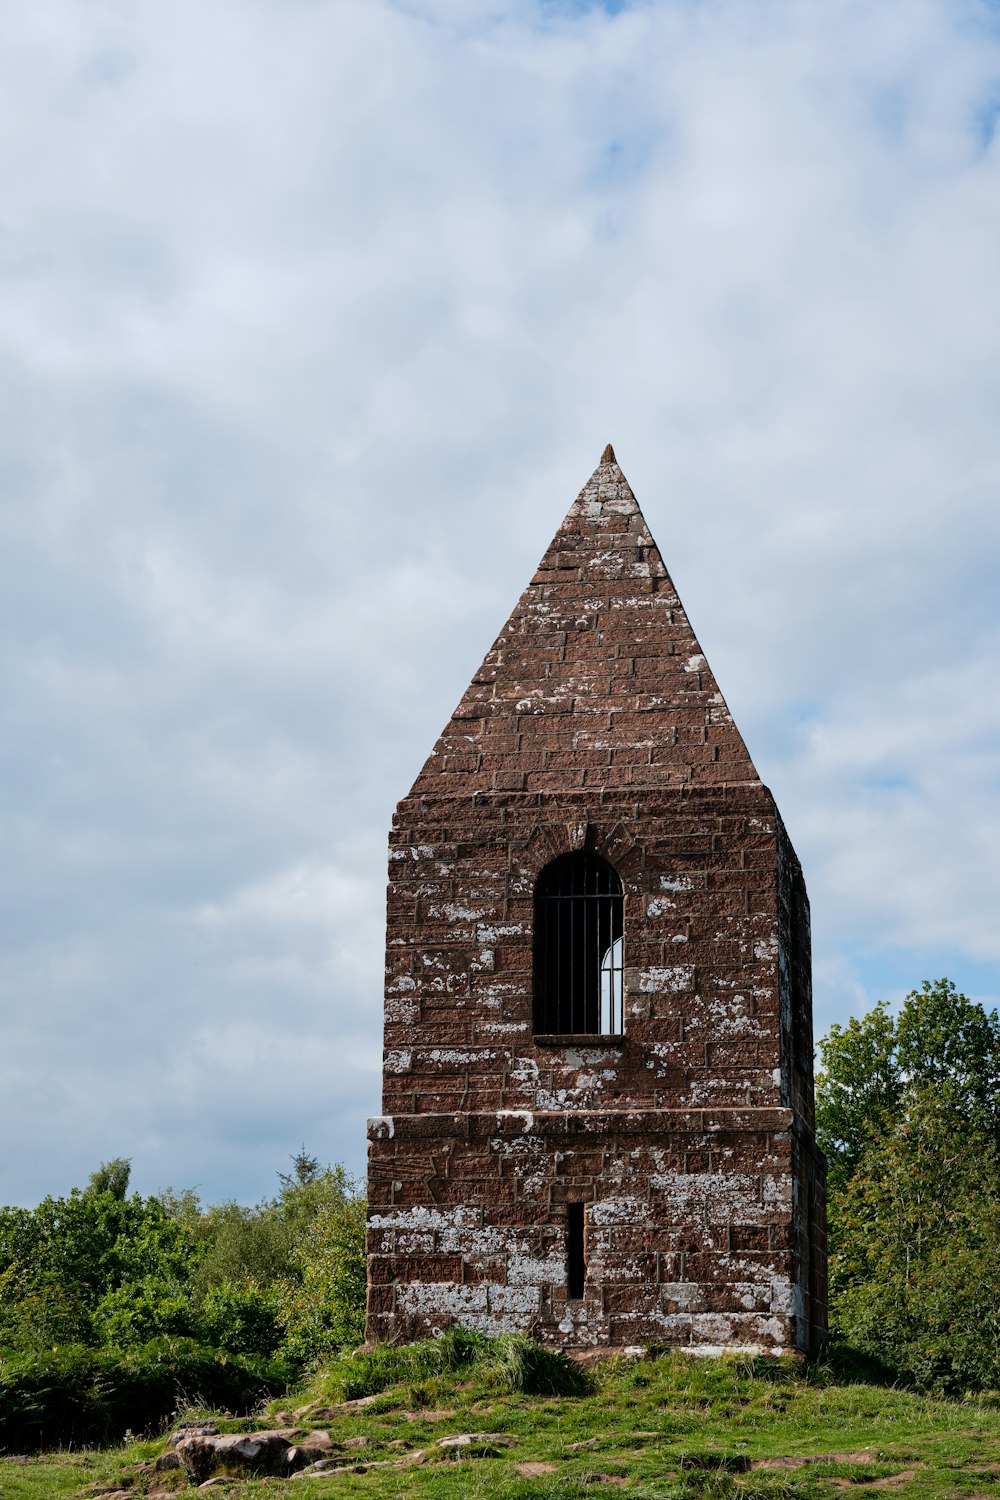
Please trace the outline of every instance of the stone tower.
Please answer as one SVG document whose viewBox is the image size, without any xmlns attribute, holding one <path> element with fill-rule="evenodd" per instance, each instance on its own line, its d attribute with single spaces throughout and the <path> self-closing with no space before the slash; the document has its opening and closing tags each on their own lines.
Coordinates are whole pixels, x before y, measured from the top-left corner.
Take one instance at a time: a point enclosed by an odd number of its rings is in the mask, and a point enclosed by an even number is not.
<svg viewBox="0 0 1000 1500">
<path fill-rule="evenodd" d="M 491 1331 L 518 1329 L 567 1348 L 667 1343 L 699 1349 L 813 1350 L 825 1332 L 824 1162 L 814 1143 L 809 910 L 801 870 L 769 790 L 762 784 L 700 647 L 629 485 L 608 446 L 395 817 L 390 839 L 383 1115 L 369 1123 L 369 1339 L 408 1342 L 455 1324 Z"/>
</svg>

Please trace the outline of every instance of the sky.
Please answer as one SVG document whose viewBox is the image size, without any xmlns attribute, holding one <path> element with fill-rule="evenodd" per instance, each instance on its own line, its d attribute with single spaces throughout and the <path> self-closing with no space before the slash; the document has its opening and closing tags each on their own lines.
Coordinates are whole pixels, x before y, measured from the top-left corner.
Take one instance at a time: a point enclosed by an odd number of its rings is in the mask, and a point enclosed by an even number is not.
<svg viewBox="0 0 1000 1500">
<path fill-rule="evenodd" d="M 1000 420 L 1000 8 L 977 0 L 616 0 L 605 5 L 534 0 L 35 0 L 0 12 L 0 1202 L 29 1204 L 82 1184 L 101 1161 L 129 1155 L 139 1190 L 196 1187 L 206 1201 L 261 1199 L 298 1148 L 362 1171 L 365 1115 L 378 1112 L 386 835 L 391 816 L 607 441 L 612 441 L 757 766 L 776 797 L 803 864 L 812 902 L 817 1031 L 943 974 L 988 1006 L 1000 999 Z"/>
</svg>

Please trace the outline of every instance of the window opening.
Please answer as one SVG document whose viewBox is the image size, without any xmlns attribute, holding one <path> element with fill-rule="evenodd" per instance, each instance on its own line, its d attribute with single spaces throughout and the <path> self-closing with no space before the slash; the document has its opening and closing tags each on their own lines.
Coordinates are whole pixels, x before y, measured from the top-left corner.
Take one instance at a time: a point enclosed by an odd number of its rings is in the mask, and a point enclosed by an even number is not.
<svg viewBox="0 0 1000 1500">
<path fill-rule="evenodd" d="M 535 897 L 534 974 L 536 1032 L 544 1034 L 621 1034 L 623 1030 L 623 896 L 621 882 L 612 866 L 595 854 L 573 853 L 554 860 L 539 876 Z"/>
<path fill-rule="evenodd" d="M 577 1202 L 571 1202 L 566 1205 L 567 1215 L 567 1245 L 566 1250 L 567 1272 L 567 1297 L 572 1300 L 583 1298 L 586 1275 L 586 1266 L 584 1246 L 584 1204 Z"/>
<path fill-rule="evenodd" d="M 622 1002 L 623 973 L 622 960 L 622 938 L 618 937 L 607 949 L 602 959 L 600 980 L 601 994 L 600 1031 L 606 1034 L 618 1034 L 623 1031 Z"/>
</svg>

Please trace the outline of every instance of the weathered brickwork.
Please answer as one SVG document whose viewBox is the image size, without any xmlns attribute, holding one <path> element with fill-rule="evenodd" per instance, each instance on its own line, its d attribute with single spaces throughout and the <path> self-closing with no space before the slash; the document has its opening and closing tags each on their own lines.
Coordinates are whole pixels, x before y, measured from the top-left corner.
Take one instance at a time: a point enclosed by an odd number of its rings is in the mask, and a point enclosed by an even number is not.
<svg viewBox="0 0 1000 1500">
<path fill-rule="evenodd" d="M 623 474 L 608 449 L 395 817 L 390 842 L 383 1116 L 370 1122 L 369 1338 L 408 1341 L 456 1323 L 485 1329 L 522 1328 L 568 1348 L 667 1341 L 694 1348 L 813 1348 L 825 1329 L 824 1166 L 813 1139 L 809 917 L 801 870 L 772 798 L 754 769 Z M 624 895 L 622 1034 L 538 1036 L 533 1025 L 533 935 L 535 882 L 552 860 L 571 851 L 593 851 L 616 870 Z M 585 1280 L 574 1297 L 568 1265 L 566 1204 L 583 1204 Z"/>
</svg>

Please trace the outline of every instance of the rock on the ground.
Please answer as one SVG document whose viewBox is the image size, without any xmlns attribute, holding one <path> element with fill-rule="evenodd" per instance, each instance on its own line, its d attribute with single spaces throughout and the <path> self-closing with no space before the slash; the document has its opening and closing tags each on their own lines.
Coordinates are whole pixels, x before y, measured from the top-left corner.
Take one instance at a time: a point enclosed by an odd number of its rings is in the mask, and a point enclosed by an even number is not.
<svg viewBox="0 0 1000 1500">
<path fill-rule="evenodd" d="M 292 1475 L 293 1480 L 321 1474 L 338 1473 L 360 1475 L 376 1470 L 398 1470 L 408 1466 L 422 1463 L 427 1455 L 427 1449 L 416 1449 L 400 1459 L 350 1463 L 334 1457 L 323 1459 Z"/>
<path fill-rule="evenodd" d="M 160 1472 L 181 1468 L 181 1461 L 176 1451 L 169 1449 L 157 1456 L 148 1467 L 150 1472 Z"/>
<path fill-rule="evenodd" d="M 320 1430 L 310 1433 L 299 1442 L 288 1449 L 285 1454 L 285 1466 L 288 1471 L 296 1471 L 314 1463 L 327 1456 L 334 1447 L 341 1448 L 342 1444 L 334 1444 L 328 1433 Z"/>
<path fill-rule="evenodd" d="M 249 1473 L 279 1473 L 284 1471 L 285 1456 L 291 1444 L 285 1433 L 273 1430 L 251 1433 L 193 1436 L 180 1439 L 177 1445 L 176 1452 L 186 1473 L 197 1482 L 202 1483 L 212 1476 L 213 1470 L 223 1463 L 240 1468 Z"/>
<path fill-rule="evenodd" d="M 189 1421 L 180 1423 L 167 1439 L 166 1443 L 168 1448 L 175 1448 L 182 1439 L 197 1436 L 210 1436 L 218 1433 L 218 1425 L 213 1421 L 206 1420 L 204 1421 Z"/>
<path fill-rule="evenodd" d="M 467 1433 L 441 1438 L 436 1445 L 439 1449 L 467 1454 L 471 1456 L 489 1456 L 501 1449 L 515 1446 L 517 1440 L 507 1434 L 491 1433 Z"/>
</svg>

